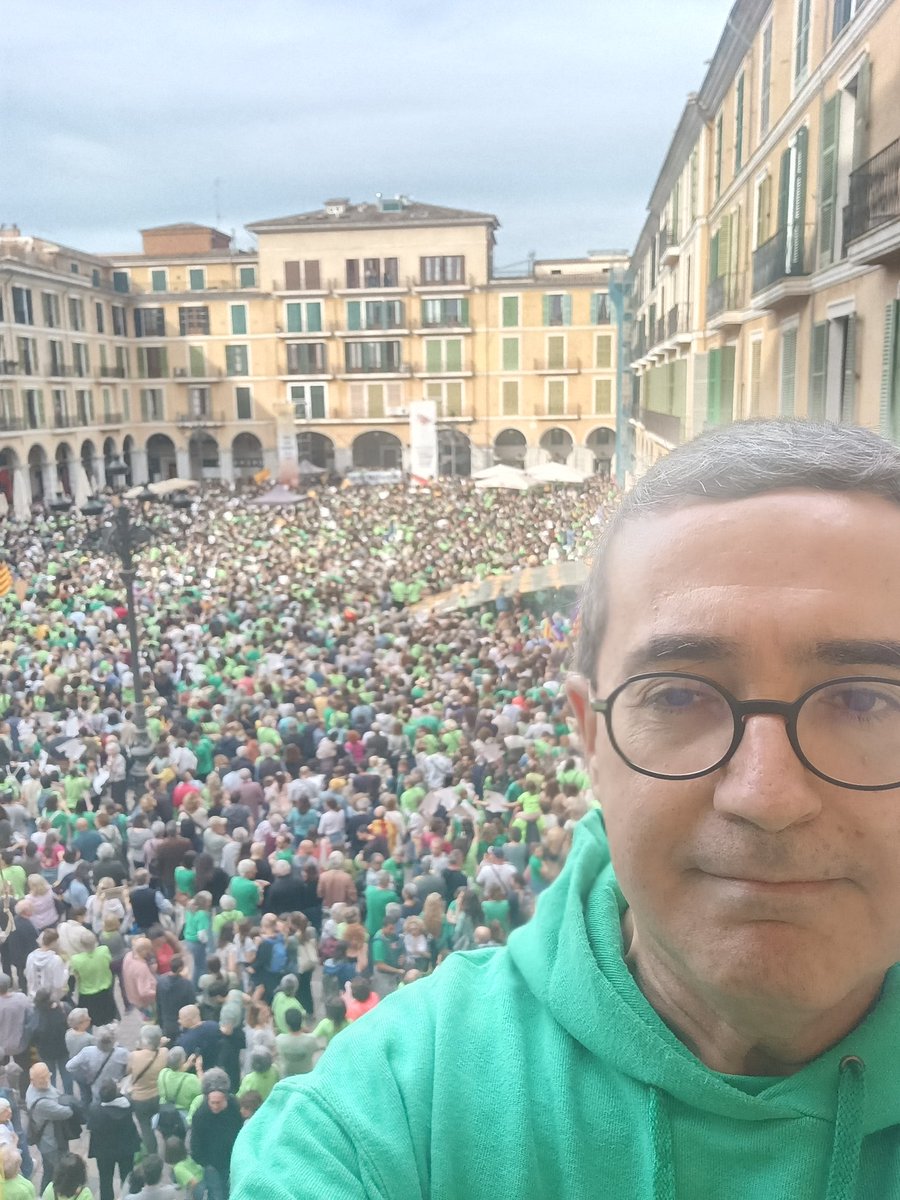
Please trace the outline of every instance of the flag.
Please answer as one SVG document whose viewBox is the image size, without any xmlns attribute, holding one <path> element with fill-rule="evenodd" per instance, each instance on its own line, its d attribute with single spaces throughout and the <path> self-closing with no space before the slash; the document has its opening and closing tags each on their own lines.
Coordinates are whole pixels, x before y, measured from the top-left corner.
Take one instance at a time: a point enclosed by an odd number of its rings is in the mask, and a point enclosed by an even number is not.
<svg viewBox="0 0 900 1200">
<path fill-rule="evenodd" d="M 4 596 L 11 590 L 13 582 L 11 571 L 7 563 L 4 562 L 0 564 L 0 597 Z"/>
</svg>

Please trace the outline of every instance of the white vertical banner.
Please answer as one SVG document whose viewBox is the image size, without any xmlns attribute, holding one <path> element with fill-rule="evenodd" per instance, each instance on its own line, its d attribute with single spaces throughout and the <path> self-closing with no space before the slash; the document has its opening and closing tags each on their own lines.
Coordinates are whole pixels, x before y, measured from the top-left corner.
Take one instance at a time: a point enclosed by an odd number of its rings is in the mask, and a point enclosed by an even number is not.
<svg viewBox="0 0 900 1200">
<path fill-rule="evenodd" d="M 290 415 L 279 412 L 276 427 L 277 479 L 281 482 L 292 484 L 296 482 L 298 474 L 299 453 L 297 443 L 296 429 L 292 409 Z"/>
<path fill-rule="evenodd" d="M 410 440 L 409 473 L 413 478 L 425 480 L 437 478 L 437 408 L 435 400 L 414 400 L 410 405 Z"/>
</svg>

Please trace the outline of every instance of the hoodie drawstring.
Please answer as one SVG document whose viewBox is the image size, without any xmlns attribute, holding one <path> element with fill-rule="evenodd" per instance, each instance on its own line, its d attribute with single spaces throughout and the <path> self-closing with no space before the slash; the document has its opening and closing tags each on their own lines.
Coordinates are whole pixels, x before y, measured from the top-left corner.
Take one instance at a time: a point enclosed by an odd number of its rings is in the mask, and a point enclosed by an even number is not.
<svg viewBox="0 0 900 1200">
<path fill-rule="evenodd" d="M 858 1056 L 846 1056 L 840 1062 L 838 1091 L 834 1135 L 825 1200 L 855 1200 L 856 1196 L 866 1094 L 864 1062 Z"/>
<path fill-rule="evenodd" d="M 653 1088 L 650 1095 L 649 1108 L 649 1122 L 653 1152 L 653 1163 L 652 1200 L 675 1200 L 675 1180 L 671 1129 L 663 1097 L 658 1089 Z"/>
<path fill-rule="evenodd" d="M 858 1056 L 846 1056 L 840 1061 L 838 1091 L 834 1133 L 825 1200 L 856 1200 L 866 1094 L 864 1062 Z M 672 1136 L 663 1096 L 655 1087 L 650 1095 L 648 1116 L 653 1150 L 652 1200 L 676 1200 Z"/>
</svg>

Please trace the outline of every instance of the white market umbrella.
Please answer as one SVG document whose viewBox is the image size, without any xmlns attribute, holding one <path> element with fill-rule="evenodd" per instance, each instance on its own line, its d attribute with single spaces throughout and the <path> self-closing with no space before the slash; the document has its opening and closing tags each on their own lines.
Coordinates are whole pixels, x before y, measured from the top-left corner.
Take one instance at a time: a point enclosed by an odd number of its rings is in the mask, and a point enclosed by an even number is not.
<svg viewBox="0 0 900 1200">
<path fill-rule="evenodd" d="M 516 476 L 521 477 L 523 474 L 522 470 L 503 463 L 499 463 L 487 468 L 485 468 L 473 474 L 472 478 L 477 482 L 484 480 L 501 479 L 508 478 Z"/>
<path fill-rule="evenodd" d="M 31 515 L 31 504 L 28 484 L 23 469 L 14 471 L 13 494 L 13 511 L 17 520 L 27 521 Z"/>
<path fill-rule="evenodd" d="M 178 492 L 200 488 L 199 481 L 177 477 L 148 484 L 148 490 L 157 496 L 165 496 Z M 144 490 L 144 485 L 137 485 L 124 492 L 125 497 L 129 499 L 137 498 Z"/>
<path fill-rule="evenodd" d="M 293 505 L 303 500 L 304 496 L 294 491 L 286 485 L 280 483 L 275 485 L 266 492 L 249 501 L 250 506 L 265 507 L 270 507 L 282 505 Z"/>
<path fill-rule="evenodd" d="M 530 479 L 544 483 L 583 484 L 588 476 L 587 473 L 567 464 L 562 464 L 551 462 L 547 462 L 528 469 L 527 474 Z"/>
<path fill-rule="evenodd" d="M 475 486 L 477 490 L 495 489 L 524 491 L 529 489 L 535 483 L 523 472 L 518 471 L 508 476 L 498 476 L 490 478 L 477 480 Z"/>
</svg>

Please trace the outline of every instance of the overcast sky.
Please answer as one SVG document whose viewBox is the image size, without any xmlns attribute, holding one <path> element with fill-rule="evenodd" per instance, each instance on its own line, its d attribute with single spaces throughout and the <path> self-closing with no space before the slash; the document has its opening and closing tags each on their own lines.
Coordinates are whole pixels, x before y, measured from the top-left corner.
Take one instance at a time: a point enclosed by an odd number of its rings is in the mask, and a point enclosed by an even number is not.
<svg viewBox="0 0 900 1200">
<path fill-rule="evenodd" d="M 688 92 L 699 87 L 732 0 L 540 0 L 150 0 L 4 0 L 0 30 L 0 222 L 92 252 L 139 249 L 138 228 L 181 220 L 219 224 L 249 245 L 243 223 L 318 208 L 327 197 L 346 195 L 356 202 L 399 191 L 419 200 L 495 213 L 501 219 L 496 266 L 514 265 L 534 250 L 539 257 L 584 254 L 588 249 L 633 247 L 654 181 Z"/>
</svg>

